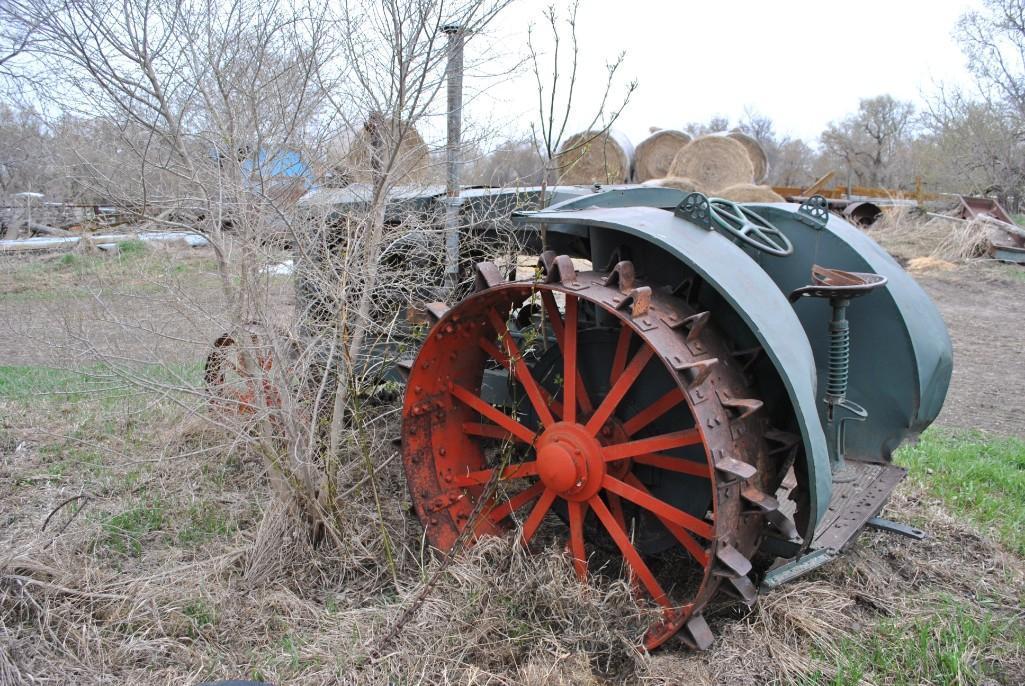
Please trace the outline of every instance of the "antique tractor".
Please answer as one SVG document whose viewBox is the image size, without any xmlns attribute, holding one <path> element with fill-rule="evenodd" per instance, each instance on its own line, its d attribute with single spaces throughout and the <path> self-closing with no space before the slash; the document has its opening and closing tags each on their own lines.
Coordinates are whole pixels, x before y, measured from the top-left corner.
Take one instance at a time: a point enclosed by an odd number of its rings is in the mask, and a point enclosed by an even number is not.
<svg viewBox="0 0 1025 686">
<path fill-rule="evenodd" d="M 432 323 L 415 358 L 407 360 L 401 448 L 411 500 L 432 545 L 442 550 L 517 528 L 523 544 L 564 543 L 577 575 L 622 575 L 663 610 L 644 638 L 652 649 L 676 634 L 693 647 L 705 648 L 713 639 L 701 612 L 720 589 L 752 604 L 759 594 L 835 558 L 866 524 L 913 536 L 922 532 L 876 517 L 905 471 L 890 464 L 894 449 L 932 423 L 943 405 L 952 370 L 951 344 L 939 313 L 926 295 L 889 255 L 857 228 L 827 211 L 826 200 L 816 196 L 801 204 L 739 204 L 671 189 L 635 186 L 543 189 L 464 189 L 458 205 L 462 230 L 486 236 L 497 224 L 511 225 L 541 259 L 524 279 L 487 262 L 475 264 L 475 290 L 452 306 L 435 302 L 423 308 Z M 454 204 L 441 193 L 401 194 L 389 211 L 436 223 Z M 360 205 L 360 197 L 331 194 L 333 212 Z M 226 344 L 220 339 L 206 371 L 215 379 Z"/>
<path fill-rule="evenodd" d="M 921 289 L 882 248 L 813 197 L 803 204 L 742 205 L 670 189 L 625 186 L 610 188 L 555 188 L 547 209 L 511 213 L 523 232 L 547 237 L 535 274 L 515 279 L 489 262 L 476 265 L 476 291 L 450 307 L 430 305 L 433 325 L 409 369 L 403 413 L 402 448 L 410 495 L 431 543 L 444 551 L 464 540 L 517 528 L 524 545 L 543 539 L 564 543 L 578 576 L 620 573 L 664 610 L 644 639 L 650 649 L 677 633 L 694 648 L 706 648 L 713 639 L 701 612 L 720 589 L 753 604 L 758 593 L 814 568 L 838 554 L 867 523 L 916 537 L 921 532 L 876 517 L 905 471 L 890 464 L 894 449 L 929 425 L 942 408 L 952 371 L 952 347 L 938 311 Z M 463 203 L 494 196 L 499 191 L 473 190 Z"/>
</svg>

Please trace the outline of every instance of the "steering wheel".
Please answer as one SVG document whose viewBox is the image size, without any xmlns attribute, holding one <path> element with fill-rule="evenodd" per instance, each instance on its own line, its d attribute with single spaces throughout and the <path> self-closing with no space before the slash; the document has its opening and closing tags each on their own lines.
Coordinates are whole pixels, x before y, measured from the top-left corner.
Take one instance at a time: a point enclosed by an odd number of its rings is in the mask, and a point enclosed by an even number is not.
<svg viewBox="0 0 1025 686">
<path fill-rule="evenodd" d="M 789 238 L 770 222 L 754 211 L 729 200 L 718 198 L 709 198 L 709 211 L 714 225 L 751 246 L 769 254 L 777 256 L 790 256 L 793 252 L 793 246 Z"/>
</svg>

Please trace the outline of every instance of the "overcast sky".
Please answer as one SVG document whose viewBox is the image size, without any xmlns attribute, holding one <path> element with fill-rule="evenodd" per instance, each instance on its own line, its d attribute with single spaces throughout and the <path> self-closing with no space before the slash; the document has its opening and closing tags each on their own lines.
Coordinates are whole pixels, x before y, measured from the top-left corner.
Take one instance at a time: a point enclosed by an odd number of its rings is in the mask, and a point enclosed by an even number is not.
<svg viewBox="0 0 1025 686">
<path fill-rule="evenodd" d="M 752 1 L 583 0 L 578 19 L 581 81 L 577 95 L 578 127 L 595 110 L 604 81 L 604 64 L 621 50 L 627 53 L 623 76 L 638 79 L 639 87 L 617 126 L 637 144 L 652 126 L 679 127 L 690 121 L 705 121 L 715 114 L 728 115 L 735 123 L 747 106 L 774 119 L 778 132 L 814 140 L 829 122 L 838 120 L 855 109 L 859 99 L 884 93 L 918 102 L 939 81 L 961 84 L 968 83 L 963 57 L 952 35 L 958 17 L 974 3 L 948 0 L 864 0 L 860 2 Z M 529 131 L 529 122 L 536 118 L 536 88 L 529 73 L 501 80 L 472 104 L 471 115 L 491 117 L 505 130 Z M 520 0 L 499 17 L 485 40 L 512 55 L 525 44 L 529 24 L 537 21 L 550 0 Z"/>
</svg>

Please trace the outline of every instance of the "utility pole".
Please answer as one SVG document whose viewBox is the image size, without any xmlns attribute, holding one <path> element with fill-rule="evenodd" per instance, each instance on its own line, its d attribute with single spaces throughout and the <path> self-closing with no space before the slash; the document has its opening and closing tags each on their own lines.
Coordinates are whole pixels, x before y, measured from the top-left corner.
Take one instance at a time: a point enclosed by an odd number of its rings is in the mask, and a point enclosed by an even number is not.
<svg viewBox="0 0 1025 686">
<path fill-rule="evenodd" d="M 443 31 L 448 35 L 447 90 L 447 111 L 446 184 L 445 241 L 445 286 L 448 294 L 452 295 L 459 279 L 460 237 L 460 208 L 462 201 L 460 192 L 461 136 L 461 117 L 463 86 L 463 54 L 465 33 L 461 25 L 451 24 L 443 27 Z"/>
</svg>

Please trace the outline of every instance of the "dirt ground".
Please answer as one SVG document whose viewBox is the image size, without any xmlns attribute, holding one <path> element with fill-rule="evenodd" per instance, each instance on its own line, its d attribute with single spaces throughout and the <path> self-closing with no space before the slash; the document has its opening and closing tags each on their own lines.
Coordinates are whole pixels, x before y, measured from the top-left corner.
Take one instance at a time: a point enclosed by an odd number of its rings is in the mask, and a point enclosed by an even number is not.
<svg viewBox="0 0 1025 686">
<path fill-rule="evenodd" d="M 918 281 L 937 304 L 947 325 L 954 346 L 954 365 L 950 391 L 937 423 L 942 426 L 983 430 L 1000 435 L 1025 437 L 1025 301 L 1025 266 L 982 264 L 962 265 L 955 270 L 930 272 L 915 275 Z"/>
</svg>

